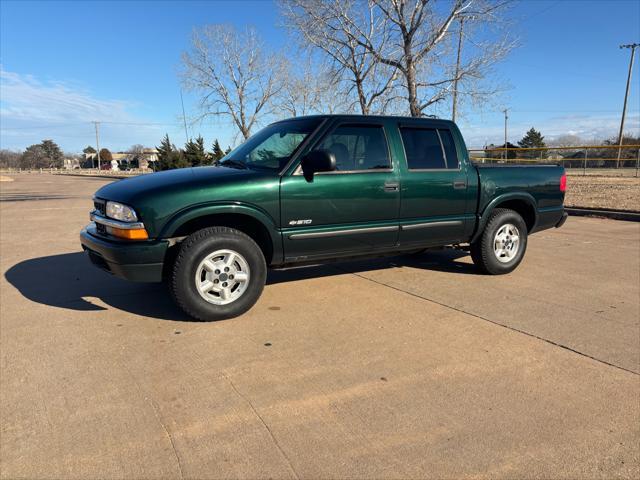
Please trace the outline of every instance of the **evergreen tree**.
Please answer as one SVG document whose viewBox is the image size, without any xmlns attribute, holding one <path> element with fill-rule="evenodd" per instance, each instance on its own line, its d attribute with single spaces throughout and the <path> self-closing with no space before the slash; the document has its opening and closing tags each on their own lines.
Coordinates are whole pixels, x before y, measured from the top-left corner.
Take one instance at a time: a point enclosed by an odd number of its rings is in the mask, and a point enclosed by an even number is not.
<svg viewBox="0 0 640 480">
<path fill-rule="evenodd" d="M 166 170 L 170 169 L 169 163 L 169 159 L 170 155 L 174 148 L 169 139 L 168 134 L 165 134 L 165 136 L 162 140 L 160 146 L 156 147 L 158 160 L 157 158 L 158 170 Z"/>
<path fill-rule="evenodd" d="M 56 167 L 61 167 L 63 163 L 63 154 L 60 148 L 56 143 L 49 139 L 45 139 L 40 144 L 46 156 L 49 160 L 49 166 Z"/>
<path fill-rule="evenodd" d="M 26 148 L 21 160 L 21 168 L 49 168 L 49 159 L 46 154 L 41 144 L 35 144 Z"/>
<path fill-rule="evenodd" d="M 85 154 L 85 159 L 81 163 L 82 167 L 84 168 L 88 168 L 95 167 L 96 153 L 98 152 L 90 145 L 83 149 L 83 153 Z"/>
<path fill-rule="evenodd" d="M 170 141 L 168 134 L 165 134 L 160 146 L 156 148 L 158 155 L 158 170 L 168 170 L 178 168 L 182 168 L 190 166 L 190 164 L 186 159 L 183 151 L 177 149 Z"/>
<path fill-rule="evenodd" d="M 172 168 L 176 169 L 179 168 L 184 168 L 192 166 L 186 158 L 183 150 L 176 149 L 170 154 Z"/>
<path fill-rule="evenodd" d="M 204 140 L 202 136 L 198 136 L 195 141 L 190 139 L 185 145 L 184 155 L 186 160 L 190 165 L 195 166 L 207 165 L 209 158 L 204 146 Z"/>
<path fill-rule="evenodd" d="M 41 143 L 28 146 L 23 155 L 22 164 L 27 168 L 47 168 L 51 167 L 58 168 L 63 165 L 63 153 L 57 144 L 51 140 L 43 140 Z"/>
<path fill-rule="evenodd" d="M 224 153 L 224 155 L 225 155 L 229 154 L 232 150 L 230 146 L 228 146 Z"/>
<path fill-rule="evenodd" d="M 220 145 L 217 139 L 215 139 L 213 145 L 212 152 L 213 164 L 217 165 L 222 158 L 223 158 L 225 154 Z"/>
<path fill-rule="evenodd" d="M 547 151 L 542 148 L 547 146 L 545 145 L 544 138 L 539 131 L 537 131 L 532 127 L 518 143 L 521 148 L 541 148 L 540 150 L 531 150 L 522 152 L 522 156 L 526 158 L 546 158 Z"/>
</svg>

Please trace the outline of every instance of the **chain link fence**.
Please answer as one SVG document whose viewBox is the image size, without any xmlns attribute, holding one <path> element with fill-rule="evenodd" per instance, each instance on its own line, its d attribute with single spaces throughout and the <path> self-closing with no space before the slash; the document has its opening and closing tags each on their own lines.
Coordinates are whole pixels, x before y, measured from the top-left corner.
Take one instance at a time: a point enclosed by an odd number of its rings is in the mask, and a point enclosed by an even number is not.
<svg viewBox="0 0 640 480">
<path fill-rule="evenodd" d="M 638 177 L 640 173 L 640 145 L 609 146 L 576 146 L 529 148 L 517 148 L 489 147 L 482 149 L 468 149 L 469 155 L 472 161 L 479 163 L 528 164 L 558 164 L 563 166 L 569 174 L 619 176 L 633 176 Z"/>
</svg>

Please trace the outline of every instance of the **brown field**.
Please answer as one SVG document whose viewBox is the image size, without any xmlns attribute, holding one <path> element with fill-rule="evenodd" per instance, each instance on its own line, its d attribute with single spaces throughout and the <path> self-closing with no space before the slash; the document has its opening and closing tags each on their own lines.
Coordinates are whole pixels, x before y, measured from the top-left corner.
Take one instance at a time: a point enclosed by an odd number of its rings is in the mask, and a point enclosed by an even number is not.
<svg viewBox="0 0 640 480">
<path fill-rule="evenodd" d="M 620 177 L 589 175 L 585 176 L 569 175 L 565 202 L 566 206 L 582 207 L 607 208 L 634 211 L 640 211 L 640 179 L 633 177 Z"/>
</svg>

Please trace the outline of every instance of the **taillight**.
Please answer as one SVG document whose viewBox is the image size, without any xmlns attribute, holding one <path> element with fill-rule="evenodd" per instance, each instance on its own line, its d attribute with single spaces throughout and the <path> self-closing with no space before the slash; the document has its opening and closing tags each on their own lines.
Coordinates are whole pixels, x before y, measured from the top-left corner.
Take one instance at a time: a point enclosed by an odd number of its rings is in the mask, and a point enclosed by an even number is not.
<svg viewBox="0 0 640 480">
<path fill-rule="evenodd" d="M 562 192 L 566 192 L 567 181 L 567 177 L 566 174 L 563 174 L 560 179 L 560 191 Z"/>
</svg>

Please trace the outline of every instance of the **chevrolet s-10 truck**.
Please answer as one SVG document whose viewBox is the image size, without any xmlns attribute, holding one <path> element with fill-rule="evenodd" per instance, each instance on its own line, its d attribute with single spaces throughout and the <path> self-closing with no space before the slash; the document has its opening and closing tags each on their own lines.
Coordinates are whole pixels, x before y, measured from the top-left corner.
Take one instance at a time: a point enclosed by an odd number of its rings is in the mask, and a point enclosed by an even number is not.
<svg viewBox="0 0 640 480">
<path fill-rule="evenodd" d="M 109 184 L 96 191 L 90 225 L 81 231 L 81 244 L 94 264 L 119 277 L 140 282 L 166 282 L 179 307 L 197 320 L 215 320 L 238 316 L 252 307 L 261 295 L 268 269 L 363 256 L 372 256 L 451 245 L 468 249 L 477 268 L 490 275 L 512 272 L 524 258 L 528 235 L 552 227 L 560 227 L 567 218 L 563 207 L 566 185 L 565 169 L 556 165 L 477 165 L 470 162 L 463 138 L 455 123 L 441 119 L 343 115 L 321 115 L 290 119 L 270 124 L 227 155 L 218 166 L 179 169 L 144 175 Z"/>
</svg>

